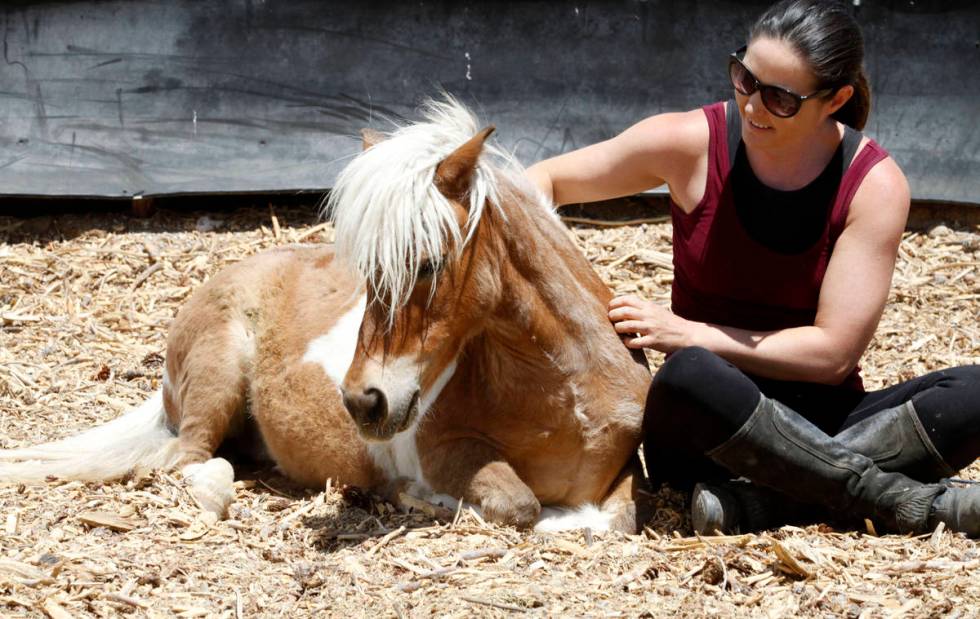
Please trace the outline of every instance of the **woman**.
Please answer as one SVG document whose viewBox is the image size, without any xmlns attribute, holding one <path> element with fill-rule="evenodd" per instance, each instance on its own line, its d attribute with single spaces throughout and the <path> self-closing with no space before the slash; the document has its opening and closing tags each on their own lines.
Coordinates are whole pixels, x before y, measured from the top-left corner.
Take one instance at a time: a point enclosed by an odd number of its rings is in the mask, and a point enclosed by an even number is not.
<svg viewBox="0 0 980 619">
<path fill-rule="evenodd" d="M 670 355 L 654 377 L 647 403 L 644 450 L 651 477 L 683 487 L 695 486 L 691 520 L 700 532 L 751 530 L 785 523 L 805 503 L 820 505 L 839 514 L 875 519 L 892 531 L 922 533 L 942 522 L 950 529 L 980 536 L 980 487 L 961 488 L 935 482 L 972 462 L 980 451 L 980 365 L 933 373 L 877 392 L 864 392 L 857 363 L 872 338 L 885 304 L 910 201 L 908 183 L 895 161 L 879 146 L 859 133 L 870 110 L 870 91 L 862 68 L 863 44 L 859 28 L 844 5 L 823 0 L 787 0 L 771 7 L 753 26 L 747 47 L 731 55 L 729 67 L 736 100 L 688 112 L 650 116 L 613 139 L 533 165 L 527 173 L 557 205 L 632 194 L 667 183 L 672 201 L 675 269 L 671 309 L 631 296 L 612 299 L 608 317 L 630 348 L 650 347 Z M 755 482 L 723 481 L 734 476 Z"/>
</svg>

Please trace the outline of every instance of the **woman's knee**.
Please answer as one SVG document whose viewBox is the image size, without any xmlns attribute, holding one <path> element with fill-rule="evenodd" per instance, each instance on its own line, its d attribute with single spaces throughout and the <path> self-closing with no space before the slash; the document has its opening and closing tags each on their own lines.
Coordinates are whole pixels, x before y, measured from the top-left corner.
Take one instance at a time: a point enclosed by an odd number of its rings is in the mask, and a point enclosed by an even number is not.
<svg viewBox="0 0 980 619">
<path fill-rule="evenodd" d="M 758 402 L 760 394 L 754 383 L 736 367 L 711 351 L 700 347 L 690 347 L 673 352 L 654 376 L 648 397 L 645 424 L 649 437 L 651 433 L 674 438 L 695 433 L 707 442 L 719 442 L 736 430 L 751 414 Z"/>
<path fill-rule="evenodd" d="M 952 389 L 963 393 L 963 398 L 973 403 L 975 408 L 980 409 L 980 365 L 968 365 L 951 368 L 942 371 L 946 380 L 943 381 L 946 388 Z"/>
<path fill-rule="evenodd" d="M 938 377 L 932 388 L 923 391 L 912 398 L 916 412 L 931 442 L 951 467 L 957 470 L 973 462 L 980 454 L 980 366 L 972 365 L 947 369 L 937 372 Z"/>
<path fill-rule="evenodd" d="M 652 389 L 678 394 L 696 394 L 701 391 L 707 381 L 725 380 L 734 373 L 742 374 L 739 370 L 716 354 L 702 347 L 693 346 L 677 350 L 668 357 L 653 377 Z"/>
<path fill-rule="evenodd" d="M 980 418 L 980 365 L 968 365 L 941 370 L 930 375 L 936 377 L 931 387 L 915 395 L 912 399 L 920 416 L 924 414 L 928 417 L 945 417 L 953 419 L 963 419 L 975 424 Z"/>
</svg>

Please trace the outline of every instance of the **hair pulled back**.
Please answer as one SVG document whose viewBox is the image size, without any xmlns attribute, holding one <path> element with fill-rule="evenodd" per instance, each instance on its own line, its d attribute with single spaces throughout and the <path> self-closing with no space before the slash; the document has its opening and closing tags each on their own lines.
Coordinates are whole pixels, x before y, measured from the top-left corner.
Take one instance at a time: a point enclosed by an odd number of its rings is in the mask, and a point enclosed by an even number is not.
<svg viewBox="0 0 980 619">
<path fill-rule="evenodd" d="M 864 46 L 860 28 L 844 4 L 830 0 L 784 0 L 769 8 L 757 21 L 750 31 L 749 42 L 761 37 L 786 41 L 794 47 L 813 71 L 819 83 L 818 89 L 832 88 L 836 90 L 846 85 L 854 86 L 854 95 L 831 117 L 860 131 L 864 127 L 871 107 L 871 95 L 868 80 L 863 68 Z"/>
</svg>

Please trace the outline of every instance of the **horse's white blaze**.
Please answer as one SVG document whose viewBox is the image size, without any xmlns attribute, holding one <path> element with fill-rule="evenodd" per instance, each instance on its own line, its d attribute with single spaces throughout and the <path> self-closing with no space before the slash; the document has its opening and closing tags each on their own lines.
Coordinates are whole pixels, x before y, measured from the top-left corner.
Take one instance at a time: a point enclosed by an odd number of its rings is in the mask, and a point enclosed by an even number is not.
<svg viewBox="0 0 980 619">
<path fill-rule="evenodd" d="M 420 378 L 425 366 L 413 354 L 396 357 L 387 357 L 383 364 L 371 359 L 365 363 L 362 380 L 364 388 L 376 388 L 383 392 L 388 402 L 389 411 L 407 411 L 416 393 L 421 389 Z M 419 413 L 417 420 L 424 417 L 455 372 L 458 362 L 454 359 L 443 369 L 430 387 L 419 394 Z"/>
<path fill-rule="evenodd" d="M 366 303 L 366 296 L 361 296 L 353 308 L 344 314 L 327 333 L 311 341 L 302 359 L 303 362 L 310 362 L 319 364 L 334 383 L 339 386 L 347 372 L 353 360 L 356 348 L 358 333 L 365 309 Z"/>
<path fill-rule="evenodd" d="M 388 401 L 389 411 L 407 411 L 420 387 L 419 379 L 424 367 L 417 361 L 415 355 L 406 355 L 397 357 L 386 357 L 383 363 L 372 362 L 366 368 L 364 374 L 364 384 L 366 388 L 373 387 L 381 389 Z"/>
</svg>

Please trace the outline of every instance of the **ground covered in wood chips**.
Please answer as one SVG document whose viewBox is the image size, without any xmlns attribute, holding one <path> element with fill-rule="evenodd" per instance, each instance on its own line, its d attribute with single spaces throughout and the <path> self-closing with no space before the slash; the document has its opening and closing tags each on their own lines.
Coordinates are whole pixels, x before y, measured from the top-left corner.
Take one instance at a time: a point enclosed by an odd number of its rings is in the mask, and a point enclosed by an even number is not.
<svg viewBox="0 0 980 619">
<path fill-rule="evenodd" d="M 656 494 L 659 508 L 643 536 L 594 535 L 587 531 L 543 535 L 492 526 L 465 512 L 442 524 L 423 513 L 403 514 L 354 488 L 299 489 L 272 471 L 240 468 L 230 520 L 216 522 L 203 516 L 176 477 L 164 473 L 105 485 L 54 481 L 43 487 L 0 485 L 0 616 L 110 616 L 503 616 L 523 614 L 557 616 L 975 616 L 980 608 L 980 553 L 975 543 L 941 530 L 923 537 L 876 536 L 822 525 L 723 538 L 693 538 L 684 513 L 684 497 L 663 487 Z M 146 220 L 115 214 L 0 219 L 0 447 L 16 447 L 71 434 L 141 403 L 160 383 L 167 325 L 192 290 L 223 266 L 268 247 L 298 241 L 331 241 L 331 227 L 317 222 L 313 208 L 262 208 L 220 213 L 160 212 Z M 887 311 L 863 364 L 869 389 L 952 364 L 980 363 L 980 229 L 939 227 L 906 234 Z M 613 289 L 667 301 L 671 279 L 669 222 L 654 221 L 622 227 L 575 225 L 570 233 Z M 980 467 L 973 465 L 962 477 L 980 480 Z"/>
</svg>

